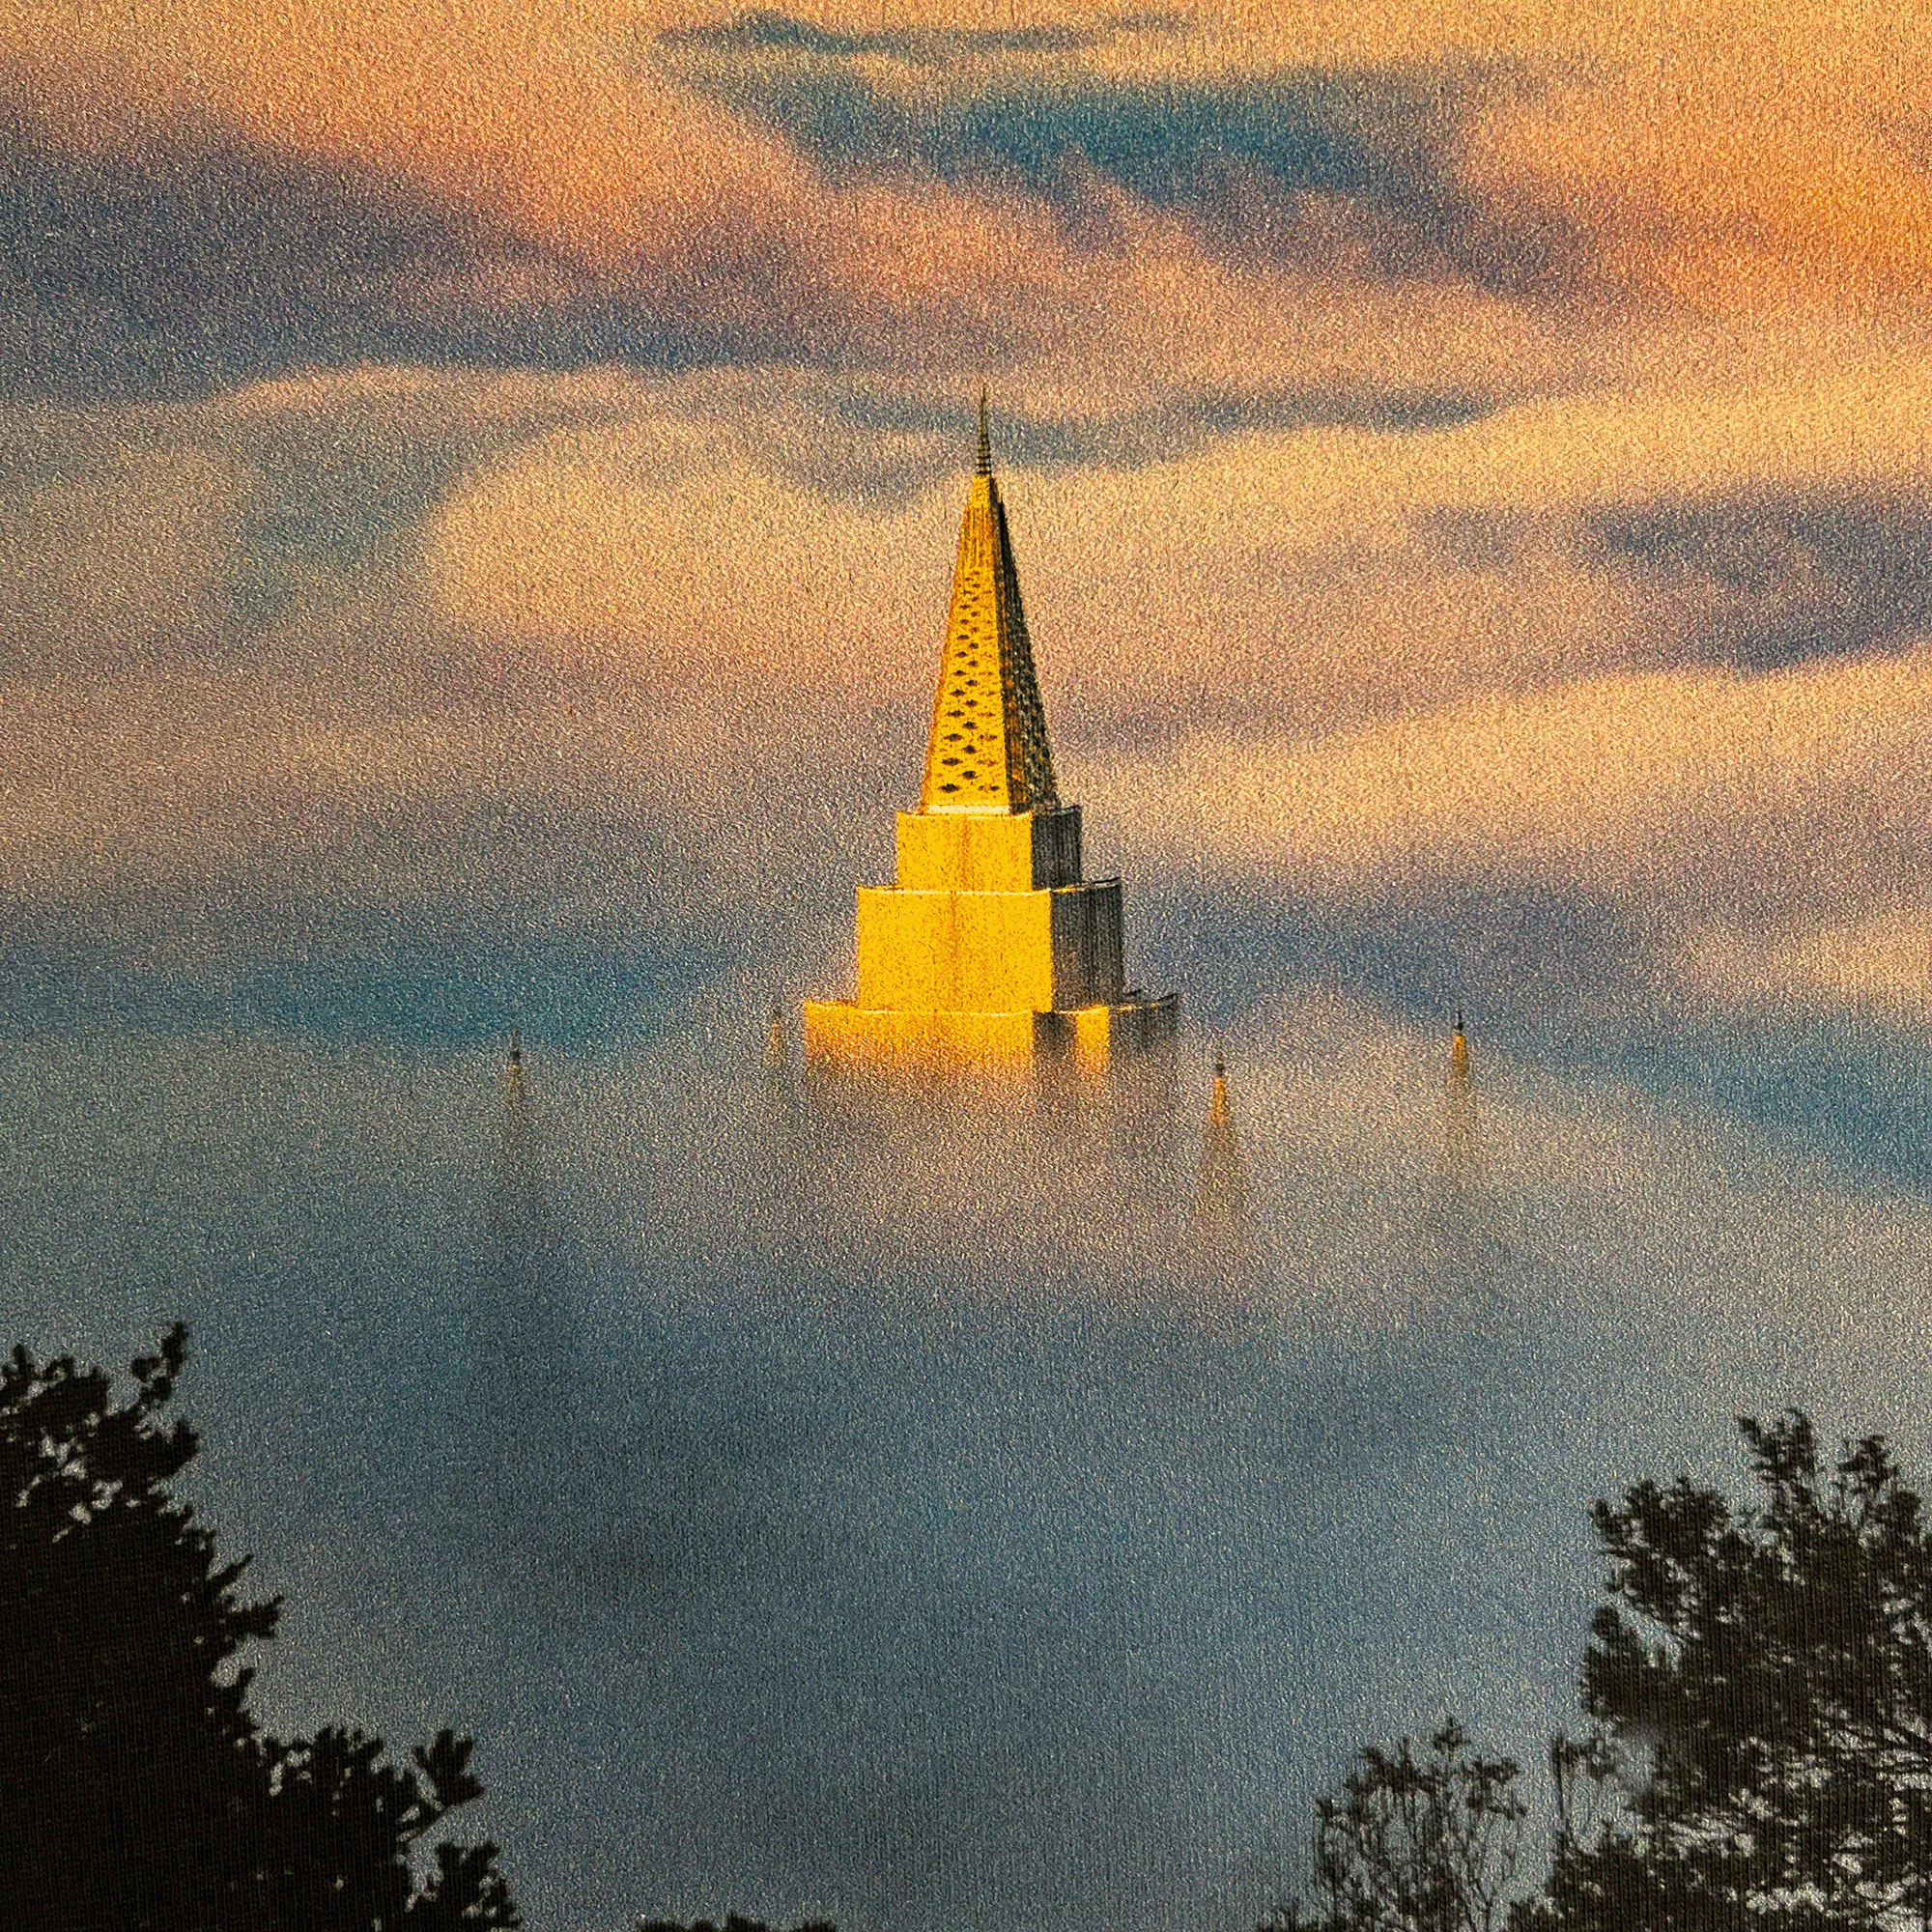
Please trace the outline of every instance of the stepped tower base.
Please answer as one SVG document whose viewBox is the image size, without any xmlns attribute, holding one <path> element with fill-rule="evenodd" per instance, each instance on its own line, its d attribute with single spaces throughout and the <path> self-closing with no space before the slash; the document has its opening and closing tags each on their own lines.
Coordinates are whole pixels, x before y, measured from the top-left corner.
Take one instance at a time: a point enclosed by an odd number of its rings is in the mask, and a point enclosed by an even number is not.
<svg viewBox="0 0 1932 1932">
<path fill-rule="evenodd" d="M 1176 1037 L 1178 998 L 1169 995 L 1068 1010 L 979 1013 L 865 1009 L 851 1003 L 808 1001 L 803 1005 L 807 1067 L 821 1072 L 975 1073 L 997 1076 L 1021 1076 L 1058 1068 L 1088 1074 L 1103 1074 L 1124 1061 L 1137 1061 L 1166 1050 Z"/>
<path fill-rule="evenodd" d="M 1082 880 L 1080 809 L 1069 805 L 1015 813 L 899 812 L 897 885 L 859 889 L 857 896 L 857 996 L 852 1002 L 807 1001 L 803 1009 L 807 1065 L 823 1071 L 919 1070 L 1016 1074 L 1055 1066 L 1094 1073 L 1163 1049 L 1175 1035 L 1176 997 L 1151 998 L 1123 984 L 1120 881 Z"/>
</svg>

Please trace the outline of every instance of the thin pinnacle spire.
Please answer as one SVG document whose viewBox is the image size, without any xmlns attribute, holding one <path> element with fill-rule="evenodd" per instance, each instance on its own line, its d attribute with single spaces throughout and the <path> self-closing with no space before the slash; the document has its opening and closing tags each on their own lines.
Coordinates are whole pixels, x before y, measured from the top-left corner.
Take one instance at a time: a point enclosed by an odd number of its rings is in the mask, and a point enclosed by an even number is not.
<svg viewBox="0 0 1932 1932">
<path fill-rule="evenodd" d="M 1249 1227 L 1246 1179 L 1227 1086 L 1225 1060 L 1218 1043 L 1214 1052 L 1211 1094 L 1206 1122 L 1195 1201 L 1196 1236 L 1208 1245 L 1231 1252 L 1241 1247 Z"/>
<path fill-rule="evenodd" d="M 497 1158 L 497 1201 L 495 1210 L 522 1227 L 534 1210 L 539 1198 L 530 1111 L 520 1028 L 513 1026 L 504 1065 L 500 1133 Z"/>
<path fill-rule="evenodd" d="M 983 476 L 991 475 L 991 454 L 986 385 L 982 383 L 980 390 L 978 415 L 978 439 L 976 474 Z"/>
<path fill-rule="evenodd" d="M 1443 1171 L 1453 1185 L 1462 1187 L 1474 1179 L 1478 1162 L 1478 1136 L 1470 1052 L 1464 1030 L 1463 1012 L 1458 1008 L 1448 1059 L 1444 1116 Z"/>
</svg>

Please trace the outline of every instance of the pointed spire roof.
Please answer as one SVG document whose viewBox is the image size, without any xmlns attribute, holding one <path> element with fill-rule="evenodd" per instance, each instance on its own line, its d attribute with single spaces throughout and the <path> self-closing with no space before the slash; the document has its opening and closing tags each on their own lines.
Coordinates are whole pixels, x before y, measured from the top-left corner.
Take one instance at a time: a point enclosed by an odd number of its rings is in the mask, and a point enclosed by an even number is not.
<svg viewBox="0 0 1932 1932">
<path fill-rule="evenodd" d="M 1059 805 L 1049 743 L 1005 512 L 992 468 L 984 388 L 980 401 L 978 462 L 963 517 L 920 807 L 921 811 L 1024 812 Z"/>
</svg>

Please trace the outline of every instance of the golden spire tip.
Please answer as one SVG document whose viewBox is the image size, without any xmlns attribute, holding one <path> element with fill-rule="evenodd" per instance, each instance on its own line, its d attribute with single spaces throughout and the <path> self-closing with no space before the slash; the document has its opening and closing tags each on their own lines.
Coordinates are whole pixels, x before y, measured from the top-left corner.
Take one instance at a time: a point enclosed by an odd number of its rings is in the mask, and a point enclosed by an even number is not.
<svg viewBox="0 0 1932 1932">
<path fill-rule="evenodd" d="M 991 474 L 991 456 L 986 385 L 982 383 L 980 389 L 978 418 L 978 441 L 976 473 L 982 476 Z"/>
</svg>

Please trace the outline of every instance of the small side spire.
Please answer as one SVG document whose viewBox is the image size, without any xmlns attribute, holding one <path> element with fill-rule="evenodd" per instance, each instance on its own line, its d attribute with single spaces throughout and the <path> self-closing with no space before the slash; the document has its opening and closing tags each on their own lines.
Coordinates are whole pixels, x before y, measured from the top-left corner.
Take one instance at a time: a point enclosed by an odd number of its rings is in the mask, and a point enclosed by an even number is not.
<svg viewBox="0 0 1932 1932">
<path fill-rule="evenodd" d="M 496 1168 L 496 1189 L 493 1207 L 500 1231 L 525 1228 L 539 1206 L 541 1190 L 537 1170 L 530 1104 L 520 1029 L 513 1028 L 504 1064 L 501 1118 Z"/>
<path fill-rule="evenodd" d="M 1213 1063 L 1212 1088 L 1206 1121 L 1195 1205 L 1196 1231 L 1204 1244 L 1225 1248 L 1238 1247 L 1248 1232 L 1249 1220 L 1246 1179 L 1230 1100 L 1224 1057 L 1217 1046 Z"/>
<path fill-rule="evenodd" d="M 986 385 L 982 383 L 980 389 L 978 412 L 978 439 L 976 475 L 989 476 L 991 472 L 991 452 L 988 412 L 988 397 Z"/>
<path fill-rule="evenodd" d="M 1462 1009 L 1457 1009 L 1448 1061 L 1444 1112 L 1443 1167 L 1450 1181 L 1459 1185 L 1473 1179 L 1478 1159 L 1478 1136 L 1470 1055 Z"/>
<path fill-rule="evenodd" d="M 507 1133 L 521 1138 L 527 1130 L 527 1101 L 520 1029 L 512 1027 L 504 1068 L 504 1112 Z"/>
<path fill-rule="evenodd" d="M 799 1069 L 793 1054 L 791 1032 L 782 1004 L 773 1003 L 765 1037 L 762 1070 L 763 1117 L 765 1128 L 773 1146 L 789 1135 L 798 1123 L 803 1095 Z"/>
<path fill-rule="evenodd" d="M 533 1061 L 526 1055 L 518 1030 L 496 1057 L 502 1110 L 491 1185 L 484 1204 L 478 1264 L 469 1308 L 458 1453 L 451 1465 L 455 1499 L 480 1534 L 495 1542 L 522 1541 L 556 1525 L 560 1501 L 557 1472 L 584 1466 L 575 1420 L 577 1339 L 573 1248 L 562 1236 L 549 1198 L 544 1114 L 545 1065 L 541 1045 Z"/>
</svg>

